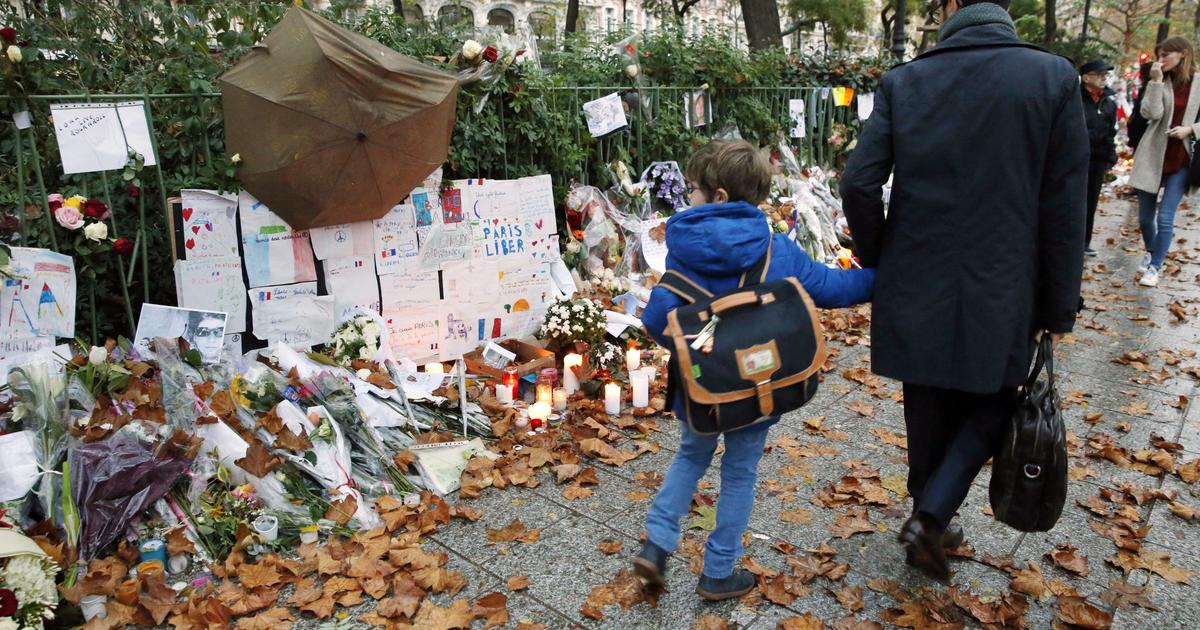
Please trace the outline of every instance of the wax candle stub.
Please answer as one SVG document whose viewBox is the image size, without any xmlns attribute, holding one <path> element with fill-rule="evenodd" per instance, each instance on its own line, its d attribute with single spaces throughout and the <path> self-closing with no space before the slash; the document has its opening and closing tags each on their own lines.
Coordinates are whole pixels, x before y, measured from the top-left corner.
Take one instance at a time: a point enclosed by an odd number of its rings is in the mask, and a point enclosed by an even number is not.
<svg viewBox="0 0 1200 630">
<path fill-rule="evenodd" d="M 632 406 L 636 408 L 642 408 L 647 407 L 649 403 L 648 392 L 649 378 L 647 373 L 641 369 L 630 372 L 630 380 L 632 391 Z"/>
<path fill-rule="evenodd" d="M 641 366 L 641 353 L 639 349 L 635 348 L 631 348 L 626 351 L 626 365 L 627 371 L 631 374 Z"/>
<path fill-rule="evenodd" d="M 578 354 L 572 353 L 564 356 L 563 384 L 568 396 L 579 390 L 579 379 L 572 367 L 582 367 L 583 363 L 583 357 Z"/>
<path fill-rule="evenodd" d="M 609 383 L 605 385 L 604 392 L 605 410 L 608 415 L 620 415 L 621 390 L 619 385 L 615 383 Z"/>
<path fill-rule="evenodd" d="M 553 407 L 555 411 L 561 413 L 565 411 L 567 407 L 567 402 L 568 398 L 565 388 L 556 388 L 553 392 Z"/>
</svg>

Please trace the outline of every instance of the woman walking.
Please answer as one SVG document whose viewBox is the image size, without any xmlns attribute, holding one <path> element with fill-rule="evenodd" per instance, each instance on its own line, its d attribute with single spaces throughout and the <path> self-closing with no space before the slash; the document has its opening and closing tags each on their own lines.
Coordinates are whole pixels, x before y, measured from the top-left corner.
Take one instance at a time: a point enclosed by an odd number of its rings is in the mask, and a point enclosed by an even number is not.
<svg viewBox="0 0 1200 630">
<path fill-rule="evenodd" d="M 1197 114 L 1200 110 L 1200 81 L 1195 81 L 1193 47 L 1185 38 L 1173 37 L 1162 42 L 1157 49 L 1158 61 L 1150 68 L 1150 80 L 1146 87 L 1140 111 L 1149 123 L 1145 133 L 1137 148 L 1130 183 L 1138 192 L 1139 220 L 1146 251 L 1139 269 L 1143 274 L 1140 280 L 1141 286 L 1156 287 L 1173 237 L 1173 228 L 1176 211 L 1189 186 L 1188 179 L 1193 140 L 1198 136 Z M 1160 188 L 1163 192 L 1161 203 L 1157 203 Z"/>
</svg>

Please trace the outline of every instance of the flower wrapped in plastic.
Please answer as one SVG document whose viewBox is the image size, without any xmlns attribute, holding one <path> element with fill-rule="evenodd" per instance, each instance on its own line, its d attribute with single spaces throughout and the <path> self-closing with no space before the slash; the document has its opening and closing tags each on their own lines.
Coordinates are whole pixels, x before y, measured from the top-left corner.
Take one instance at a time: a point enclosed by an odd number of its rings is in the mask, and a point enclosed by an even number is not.
<svg viewBox="0 0 1200 630">
<path fill-rule="evenodd" d="M 687 189 L 684 176 L 677 162 L 673 161 L 654 162 L 641 173 L 640 183 L 644 185 L 649 194 L 651 216 L 642 215 L 643 220 L 656 216 L 661 217 L 668 217 L 688 207 Z"/>
<path fill-rule="evenodd" d="M 13 422 L 29 433 L 37 463 L 36 482 L 32 484 L 40 505 L 40 516 L 44 518 L 56 518 L 60 505 L 61 480 L 54 475 L 65 456 L 69 440 L 69 426 L 74 419 L 90 410 L 72 412 L 67 393 L 67 377 L 64 373 L 53 370 L 49 364 L 43 361 L 11 369 L 8 376 L 9 386 L 14 396 Z"/>
<path fill-rule="evenodd" d="M 6 622 L 9 628 L 43 628 L 48 620 L 54 619 L 54 612 L 59 600 L 55 577 L 58 570 L 57 564 L 33 541 L 14 529 L 2 529 L 0 533 L 0 623 Z"/>
<path fill-rule="evenodd" d="M 358 308 L 339 324 L 332 337 L 332 358 L 340 366 L 350 369 L 355 361 L 382 362 L 391 358 L 390 347 L 387 341 L 387 329 L 386 324 L 378 313 Z"/>
</svg>

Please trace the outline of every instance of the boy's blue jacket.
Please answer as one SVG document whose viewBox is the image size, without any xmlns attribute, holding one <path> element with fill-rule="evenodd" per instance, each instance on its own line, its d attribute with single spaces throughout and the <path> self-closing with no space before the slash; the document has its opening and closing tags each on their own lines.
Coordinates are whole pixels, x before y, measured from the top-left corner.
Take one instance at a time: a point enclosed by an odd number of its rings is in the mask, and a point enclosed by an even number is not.
<svg viewBox="0 0 1200 630">
<path fill-rule="evenodd" d="M 835 270 L 814 261 L 797 245 L 781 233 L 774 236 L 762 211 L 749 203 L 740 201 L 699 206 L 672 216 L 667 222 L 666 241 L 669 250 L 665 268 L 677 271 L 716 295 L 735 289 L 742 273 L 760 260 L 766 251 L 769 240 L 773 238 L 772 257 L 767 275 L 768 281 L 791 277 L 797 278 L 819 308 L 838 308 L 866 302 L 871 299 L 875 270 Z M 664 334 L 668 313 L 684 303 L 681 298 L 661 287 L 655 287 L 643 312 L 642 321 L 651 337 L 662 347 L 672 348 Z M 683 419 L 683 406 L 678 392 L 671 406 L 679 418 Z M 765 429 L 776 422 L 765 422 L 754 426 Z"/>
</svg>

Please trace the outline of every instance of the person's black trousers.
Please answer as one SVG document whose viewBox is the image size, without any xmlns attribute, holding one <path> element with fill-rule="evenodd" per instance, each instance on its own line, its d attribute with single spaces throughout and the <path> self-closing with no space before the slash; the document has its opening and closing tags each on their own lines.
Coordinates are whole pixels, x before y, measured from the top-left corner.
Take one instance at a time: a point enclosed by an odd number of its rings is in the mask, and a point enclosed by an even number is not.
<svg viewBox="0 0 1200 630">
<path fill-rule="evenodd" d="M 1093 232 L 1095 216 L 1102 187 L 1110 166 L 1106 161 L 1089 161 L 1087 188 L 1087 206 L 1085 247 L 1090 249 Z"/>
<path fill-rule="evenodd" d="M 914 501 L 914 513 L 924 512 L 935 518 L 943 528 L 947 526 L 965 499 L 975 478 L 989 459 L 998 452 L 1016 407 L 1016 388 L 1008 388 L 993 394 L 978 394 L 906 383 L 903 387 L 909 465 L 908 490 Z"/>
</svg>

